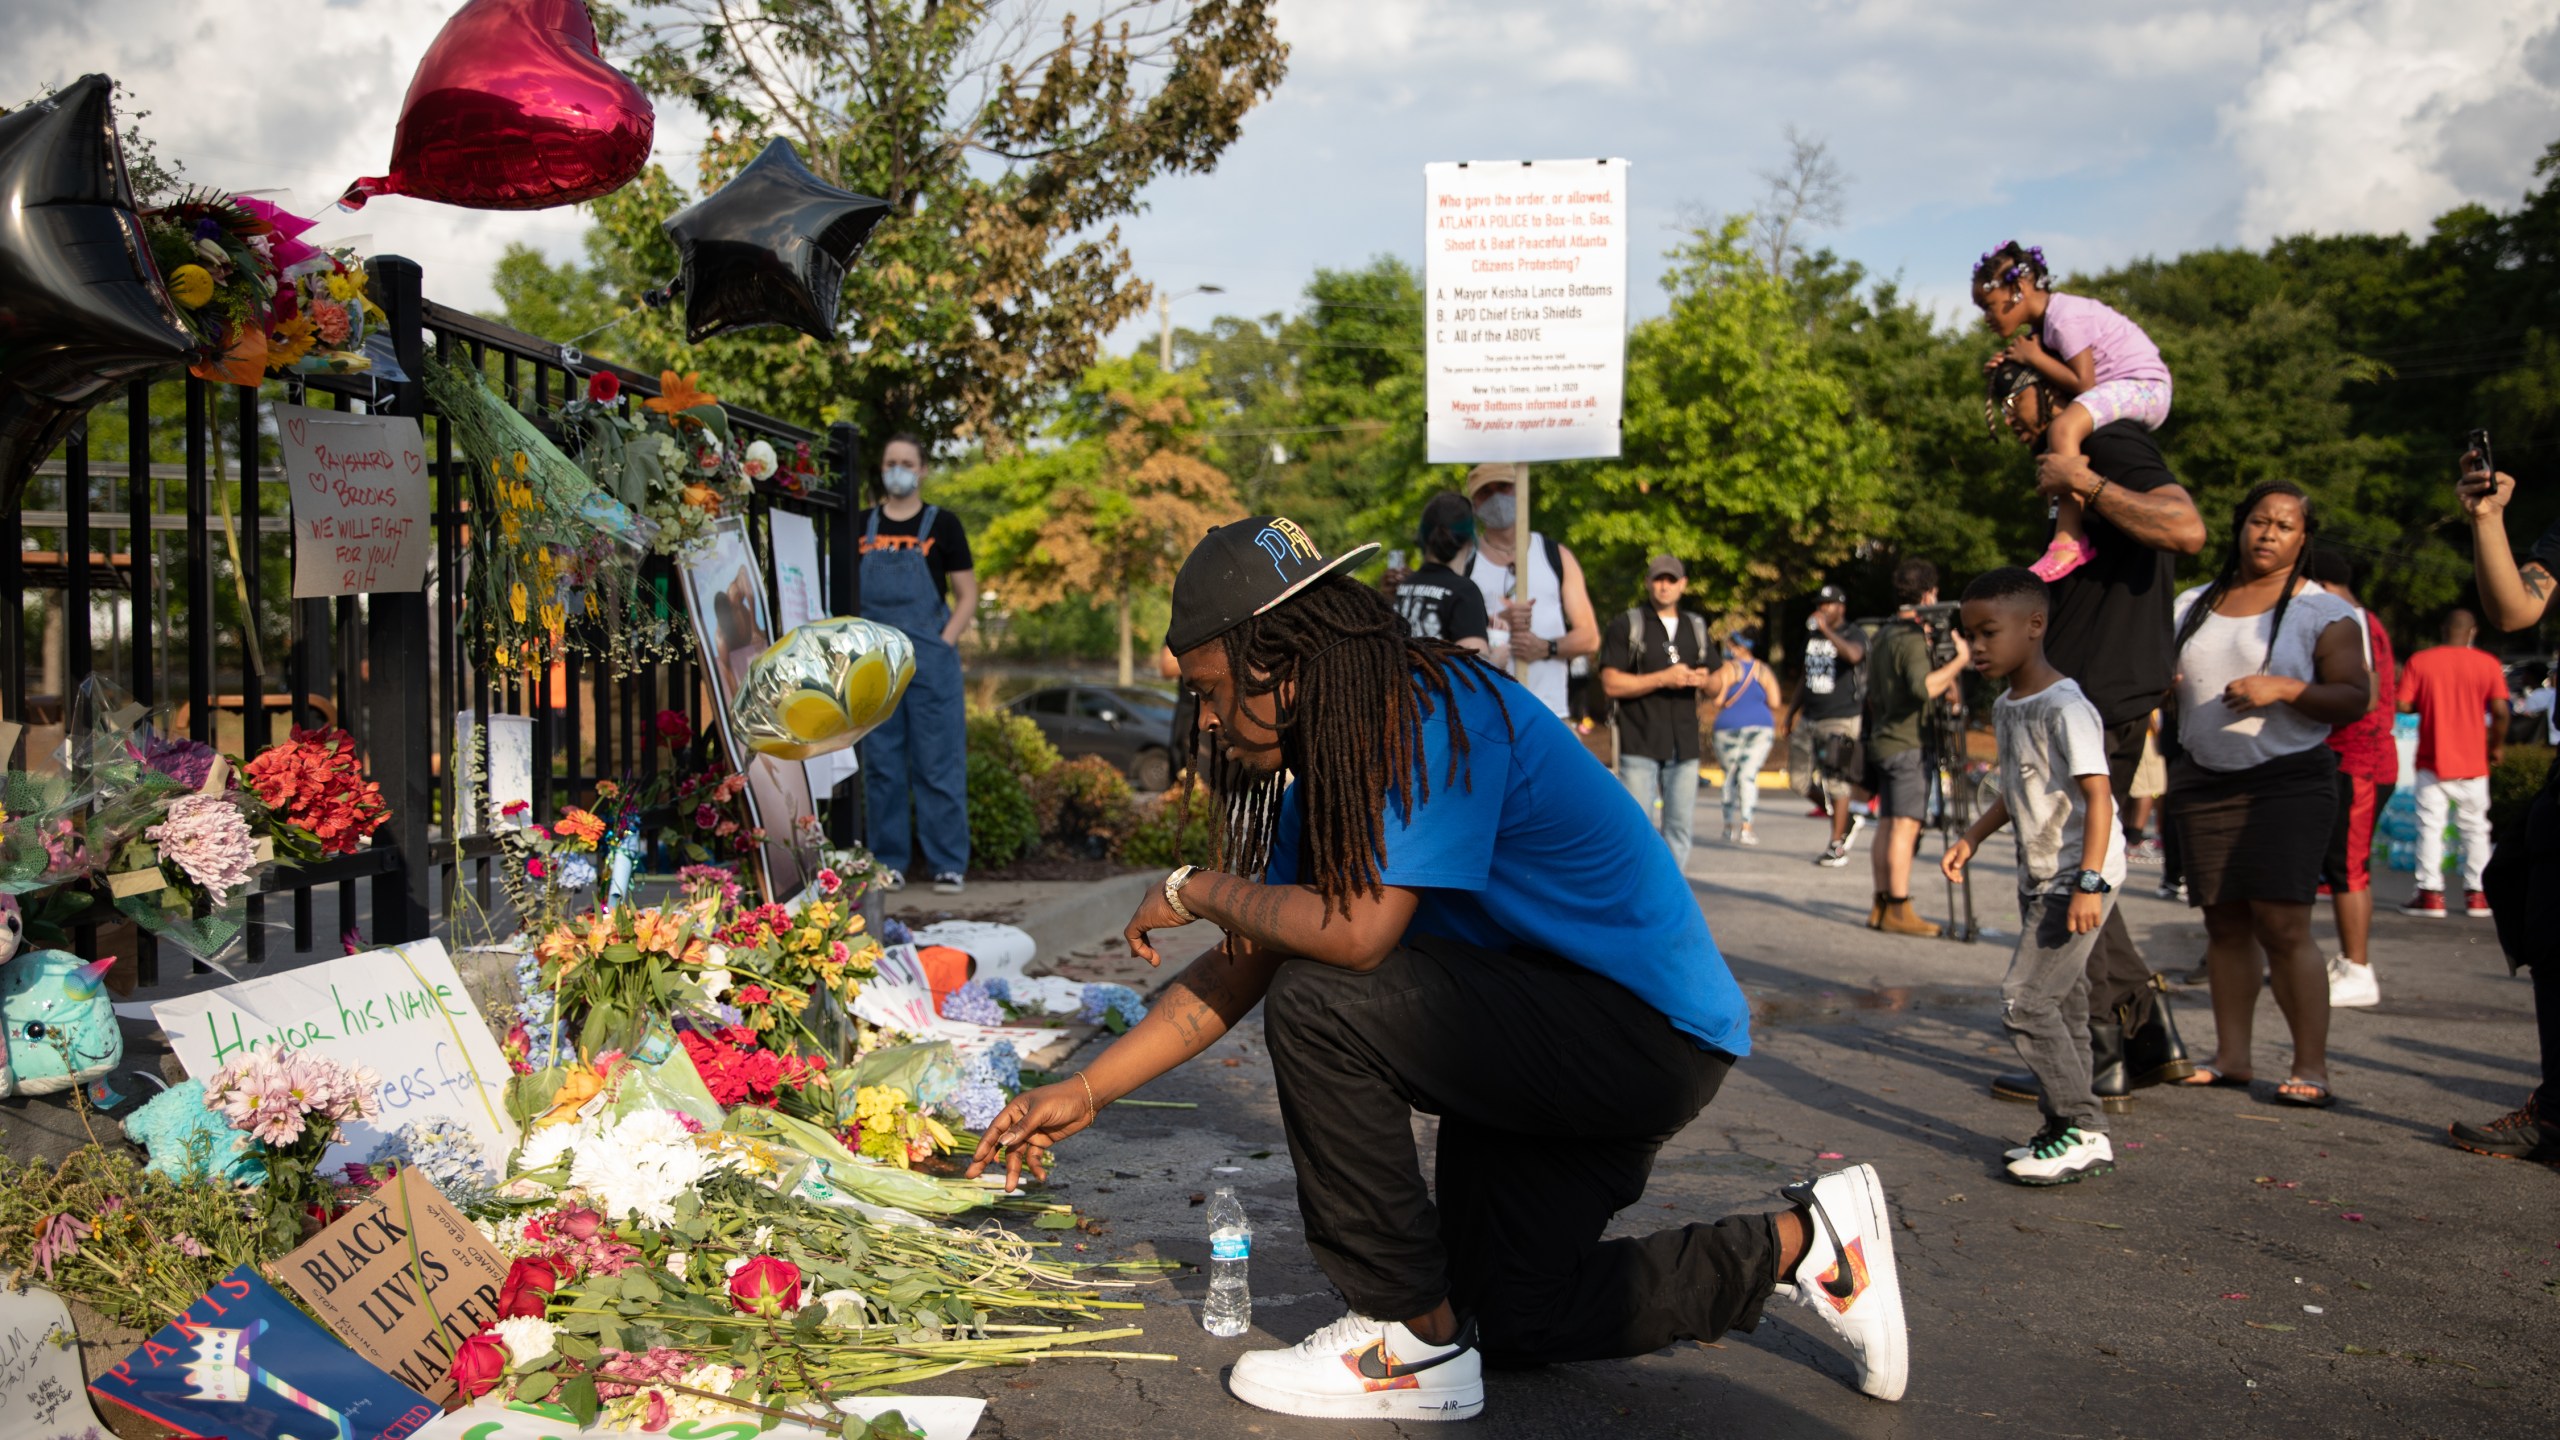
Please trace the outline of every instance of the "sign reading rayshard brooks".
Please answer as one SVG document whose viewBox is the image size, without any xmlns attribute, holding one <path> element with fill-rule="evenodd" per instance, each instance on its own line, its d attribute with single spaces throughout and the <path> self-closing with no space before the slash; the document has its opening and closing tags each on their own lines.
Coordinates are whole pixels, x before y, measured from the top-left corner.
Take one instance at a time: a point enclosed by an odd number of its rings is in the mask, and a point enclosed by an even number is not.
<svg viewBox="0 0 2560 1440">
<path fill-rule="evenodd" d="M 1626 161 L 1609 159 L 1523 162 L 1463 162 L 1426 165 L 1426 345 L 1428 459 L 1435 463 L 1613 458 L 1619 455 L 1626 333 Z"/>
</svg>

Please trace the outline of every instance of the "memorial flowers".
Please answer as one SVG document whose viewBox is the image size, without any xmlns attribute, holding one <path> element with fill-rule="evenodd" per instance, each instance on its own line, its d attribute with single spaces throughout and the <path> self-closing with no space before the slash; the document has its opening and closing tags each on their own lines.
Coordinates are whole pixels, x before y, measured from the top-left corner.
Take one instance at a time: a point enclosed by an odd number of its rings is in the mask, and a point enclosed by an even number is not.
<svg viewBox="0 0 2560 1440">
<path fill-rule="evenodd" d="M 636 414 L 619 404 L 620 383 L 590 383 L 586 393 L 563 404 L 556 418 L 560 431 L 593 482 L 649 523 L 648 545 L 657 553 L 685 560 L 710 540 L 714 521 L 743 507 L 756 480 L 772 478 L 781 468 L 772 448 L 760 441 L 740 446 L 716 397 L 699 387 L 699 374 L 667 371 L 660 376 L 660 394 L 645 401 Z"/>
<path fill-rule="evenodd" d="M 712 952 L 712 907 L 699 903 L 641 908 L 623 904 L 572 917 L 546 932 L 536 944 L 541 988 L 552 992 L 562 1017 L 580 1016 L 579 1051 L 590 1059 L 607 1051 L 627 1050 L 677 1015 L 699 1013 L 711 1004 L 700 983 Z"/>
<path fill-rule="evenodd" d="M 323 856 L 351 854 L 363 846 L 390 816 L 377 783 L 366 780 L 354 738 L 342 729 L 326 726 L 315 729 L 293 728 L 290 739 L 272 746 L 248 763 L 243 772 L 248 785 L 272 811 L 316 841 L 316 854 Z"/>
<path fill-rule="evenodd" d="M 205 1107 L 257 1141 L 265 1178 L 257 1199 L 268 1243 L 288 1249 L 300 1236 L 306 1212 L 327 1213 L 335 1207 L 336 1189 L 319 1174 L 318 1163 L 344 1121 L 379 1117 L 381 1079 L 372 1070 L 306 1052 L 261 1049 L 217 1070 L 205 1083 Z"/>
</svg>

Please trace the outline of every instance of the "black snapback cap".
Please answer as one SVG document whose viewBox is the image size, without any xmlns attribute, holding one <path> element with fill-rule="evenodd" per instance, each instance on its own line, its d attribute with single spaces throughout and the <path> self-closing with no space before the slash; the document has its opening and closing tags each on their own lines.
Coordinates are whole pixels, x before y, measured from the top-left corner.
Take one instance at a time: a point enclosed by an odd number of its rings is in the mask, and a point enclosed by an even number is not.
<svg viewBox="0 0 2560 1440">
<path fill-rule="evenodd" d="M 1179 656 L 1222 635 L 1247 619 L 1267 612 L 1324 577 L 1363 562 L 1380 550 L 1375 542 L 1360 545 L 1328 560 L 1305 529 L 1292 519 L 1265 516 L 1251 518 L 1212 528 L 1186 559 L 1173 582 L 1166 646 Z"/>
</svg>

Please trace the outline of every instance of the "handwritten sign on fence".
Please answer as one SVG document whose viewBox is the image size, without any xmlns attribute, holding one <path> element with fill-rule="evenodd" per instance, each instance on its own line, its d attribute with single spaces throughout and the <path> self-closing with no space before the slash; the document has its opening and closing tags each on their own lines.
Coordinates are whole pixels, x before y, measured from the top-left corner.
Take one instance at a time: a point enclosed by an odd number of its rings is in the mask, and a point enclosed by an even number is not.
<svg viewBox="0 0 2560 1440">
<path fill-rule="evenodd" d="M 463 1126 L 478 1138 L 493 1173 L 500 1174 L 519 1134 L 503 1105 L 509 1068 L 440 940 L 429 939 L 316 964 L 154 1004 L 151 1010 L 190 1077 L 202 1079 L 254 1050 L 281 1048 L 304 1050 L 372 1068 L 382 1077 L 380 1118 L 347 1123 L 322 1162 L 326 1168 L 368 1159 L 384 1138 L 411 1123 L 444 1122 Z"/>
<path fill-rule="evenodd" d="M 295 541 L 294 597 L 298 599 L 421 589 L 432 535 L 429 525 L 429 488 L 422 433 L 415 420 L 405 417 L 355 414 L 278 403 L 275 407 L 284 472 L 290 488 Z"/>
</svg>

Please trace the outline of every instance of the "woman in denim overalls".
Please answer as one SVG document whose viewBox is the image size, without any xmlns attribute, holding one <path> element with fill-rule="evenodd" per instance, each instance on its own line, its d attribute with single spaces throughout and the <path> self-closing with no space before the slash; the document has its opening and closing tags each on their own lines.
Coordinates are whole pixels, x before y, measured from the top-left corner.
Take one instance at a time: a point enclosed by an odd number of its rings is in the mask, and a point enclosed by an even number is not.
<svg viewBox="0 0 2560 1440">
<path fill-rule="evenodd" d="M 912 439 L 899 435 L 883 446 L 883 489 L 887 497 L 868 513 L 861 542 L 860 607 L 863 617 L 893 626 L 910 636 L 916 651 L 916 673 L 903 701 L 862 743 L 873 855 L 900 886 L 913 861 L 933 877 L 940 894 L 961 891 L 970 850 L 965 773 L 965 719 L 961 669 L 953 639 L 965 629 L 978 597 L 973 570 L 963 569 L 948 574 L 961 602 L 959 624 L 941 596 L 928 561 L 939 507 L 923 506 L 914 539 L 879 534 L 883 509 L 915 495 L 922 473 L 921 449 Z"/>
</svg>

